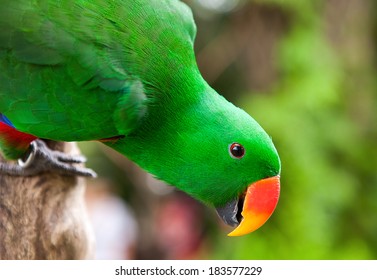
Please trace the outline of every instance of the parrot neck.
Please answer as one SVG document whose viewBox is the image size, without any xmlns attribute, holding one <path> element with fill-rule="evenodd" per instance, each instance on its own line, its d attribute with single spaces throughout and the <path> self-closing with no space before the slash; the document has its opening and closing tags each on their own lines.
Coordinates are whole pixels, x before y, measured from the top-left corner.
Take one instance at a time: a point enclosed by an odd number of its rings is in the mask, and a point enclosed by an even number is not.
<svg viewBox="0 0 377 280">
<path fill-rule="evenodd" d="M 149 107 L 148 116 L 139 127 L 127 136 L 113 143 L 111 142 L 105 144 L 116 150 L 158 178 L 190 194 L 205 203 L 205 198 L 197 195 L 198 186 L 193 186 L 192 182 L 200 182 L 204 170 L 200 170 L 200 165 L 196 163 L 203 160 L 197 158 L 206 154 L 202 147 L 204 143 L 210 143 L 211 139 L 208 138 L 208 134 L 217 129 L 219 123 L 223 123 L 224 117 L 229 113 L 232 105 L 206 84 L 201 85 L 204 91 L 193 93 L 191 92 L 187 94 L 181 93 L 186 99 L 182 97 L 175 99 L 170 99 L 164 103 Z M 198 176 L 197 180 L 192 177 Z M 216 179 L 212 181 L 216 184 Z M 200 89 L 200 85 L 196 88 Z"/>
</svg>

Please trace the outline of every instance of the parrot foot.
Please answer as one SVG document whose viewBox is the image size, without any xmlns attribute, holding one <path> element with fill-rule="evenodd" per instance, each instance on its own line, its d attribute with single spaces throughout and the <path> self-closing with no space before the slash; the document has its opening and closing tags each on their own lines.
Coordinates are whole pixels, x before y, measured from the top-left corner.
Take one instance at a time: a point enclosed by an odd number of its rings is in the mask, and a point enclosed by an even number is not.
<svg viewBox="0 0 377 280">
<path fill-rule="evenodd" d="M 38 139 L 31 142 L 29 150 L 24 159 L 18 159 L 18 164 L 8 164 L 0 163 L 0 174 L 4 174 L 14 176 L 31 176 L 36 175 L 42 172 L 53 172 L 65 175 L 91 177 L 96 177 L 97 175 L 93 170 L 86 168 L 72 165 L 86 162 L 86 158 L 82 156 L 71 156 L 58 151 L 54 151 L 48 148 L 46 144 L 41 140 Z"/>
</svg>

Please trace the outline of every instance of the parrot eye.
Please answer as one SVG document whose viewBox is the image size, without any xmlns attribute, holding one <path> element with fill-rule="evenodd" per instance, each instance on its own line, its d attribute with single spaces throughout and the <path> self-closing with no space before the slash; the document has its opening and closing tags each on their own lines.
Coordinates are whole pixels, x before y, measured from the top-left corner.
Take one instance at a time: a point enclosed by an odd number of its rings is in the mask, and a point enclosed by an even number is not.
<svg viewBox="0 0 377 280">
<path fill-rule="evenodd" d="M 229 150 L 231 157 L 237 159 L 241 159 L 244 155 L 245 154 L 245 150 L 244 148 L 241 144 L 237 143 L 233 143 L 229 146 Z"/>
</svg>

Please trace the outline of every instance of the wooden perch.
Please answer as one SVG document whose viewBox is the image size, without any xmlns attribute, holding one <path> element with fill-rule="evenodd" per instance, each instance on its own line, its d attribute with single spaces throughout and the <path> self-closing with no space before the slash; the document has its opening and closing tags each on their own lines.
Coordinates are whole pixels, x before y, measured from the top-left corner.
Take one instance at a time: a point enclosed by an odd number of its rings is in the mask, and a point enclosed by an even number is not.
<svg viewBox="0 0 377 280">
<path fill-rule="evenodd" d="M 92 258 L 94 253 L 94 238 L 89 223 L 84 202 L 85 182 L 84 178 L 65 176 L 47 173 L 32 177 L 22 177 L 0 176 L 0 259 L 85 259 Z M 74 154 L 80 153 L 75 143 L 60 143 L 52 142 L 48 145 L 54 149 Z M 0 161 L 4 160 L 0 156 Z"/>
</svg>

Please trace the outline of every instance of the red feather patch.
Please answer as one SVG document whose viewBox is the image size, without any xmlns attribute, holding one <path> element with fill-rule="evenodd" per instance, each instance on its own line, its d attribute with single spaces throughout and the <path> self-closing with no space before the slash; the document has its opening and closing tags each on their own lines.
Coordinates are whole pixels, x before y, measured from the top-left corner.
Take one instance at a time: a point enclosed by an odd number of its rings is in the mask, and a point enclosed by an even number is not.
<svg viewBox="0 0 377 280">
<path fill-rule="evenodd" d="M 4 123 L 0 122 L 0 141 L 2 140 L 3 143 L 8 146 L 16 149 L 19 150 L 23 149 L 26 150 L 29 146 L 31 142 L 37 139 L 37 137 L 33 135 L 21 132 L 10 126 Z"/>
</svg>

